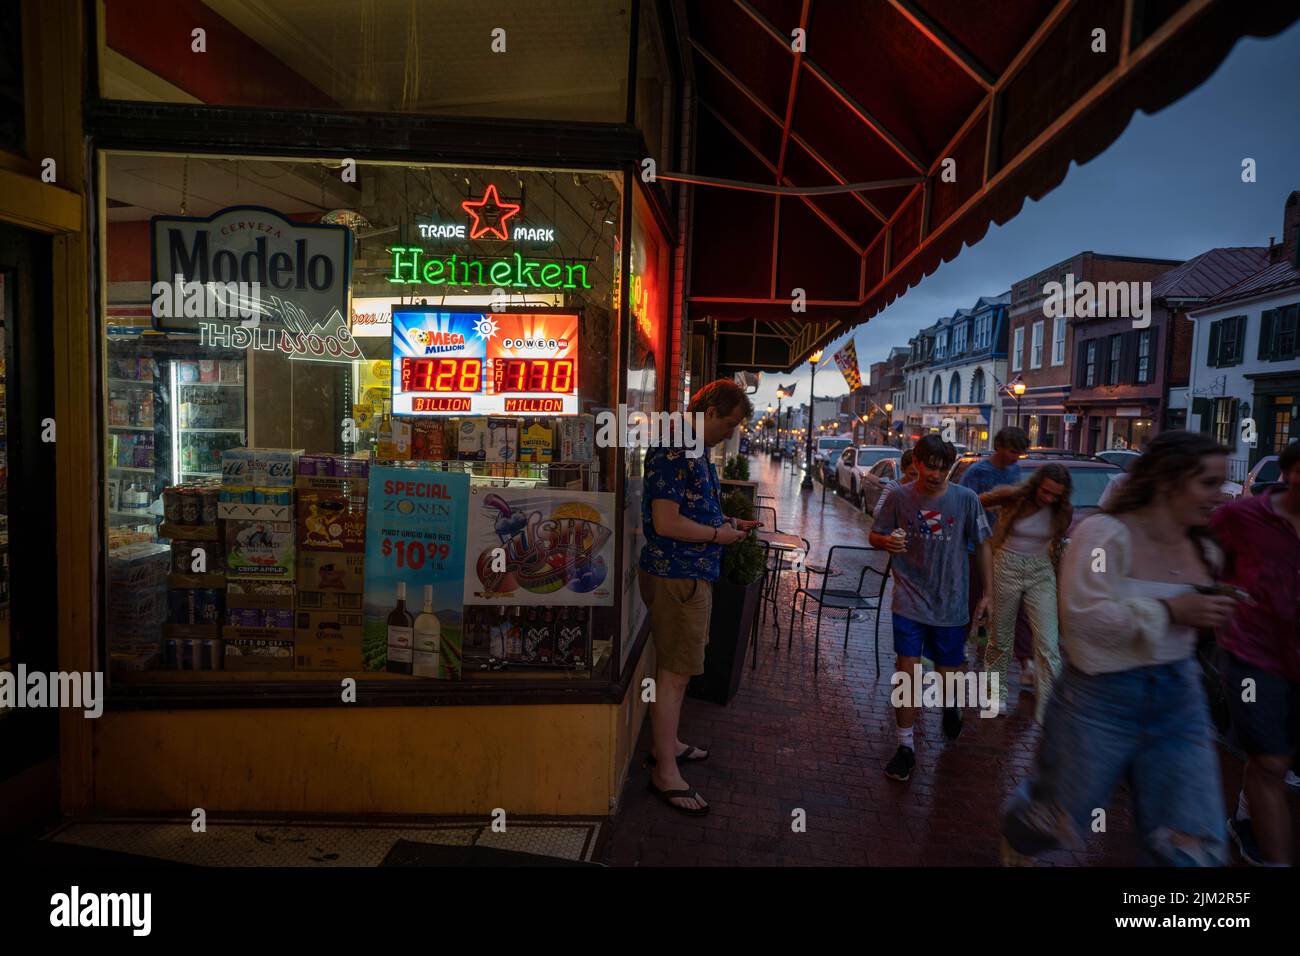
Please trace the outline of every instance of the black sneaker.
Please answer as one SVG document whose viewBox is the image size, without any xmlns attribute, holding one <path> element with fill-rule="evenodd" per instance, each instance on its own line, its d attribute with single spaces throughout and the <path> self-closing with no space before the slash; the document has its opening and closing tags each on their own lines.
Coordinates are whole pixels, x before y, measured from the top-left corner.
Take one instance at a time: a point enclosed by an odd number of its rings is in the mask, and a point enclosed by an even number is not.
<svg viewBox="0 0 1300 956">
<path fill-rule="evenodd" d="M 1238 819 L 1233 816 L 1226 821 L 1229 834 L 1237 848 L 1240 855 L 1245 862 L 1253 866 L 1264 866 L 1262 856 L 1253 832 L 1253 827 L 1249 819 Z"/>
<path fill-rule="evenodd" d="M 943 732 L 948 740 L 953 741 L 957 739 L 961 732 L 963 725 L 963 719 L 959 708 L 953 707 L 951 708 L 944 708 L 942 722 Z"/>
<path fill-rule="evenodd" d="M 884 771 L 886 776 L 896 781 L 905 782 L 909 779 L 916 762 L 915 754 L 913 749 L 904 745 L 899 745 L 894 756 L 886 766 Z"/>
</svg>

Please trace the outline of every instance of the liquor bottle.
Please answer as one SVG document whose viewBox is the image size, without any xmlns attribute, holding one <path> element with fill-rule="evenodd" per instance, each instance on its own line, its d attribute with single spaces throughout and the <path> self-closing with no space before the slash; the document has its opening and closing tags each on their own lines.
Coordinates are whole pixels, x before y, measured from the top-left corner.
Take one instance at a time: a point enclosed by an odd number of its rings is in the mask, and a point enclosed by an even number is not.
<svg viewBox="0 0 1300 956">
<path fill-rule="evenodd" d="M 555 624 L 554 659 L 555 663 L 561 665 L 569 665 L 572 661 L 571 650 L 575 634 L 570 616 L 570 607 L 561 607 Z"/>
<path fill-rule="evenodd" d="M 538 658 L 538 648 L 540 632 L 536 607 L 529 607 L 527 612 L 526 621 L 523 628 L 523 637 L 522 660 L 526 663 L 536 663 Z"/>
<path fill-rule="evenodd" d="M 505 607 L 487 608 L 489 643 L 489 657 L 503 662 L 506 658 L 506 641 L 509 623 Z"/>
<path fill-rule="evenodd" d="M 433 612 L 433 585 L 425 585 L 422 611 L 415 620 L 413 631 L 413 672 L 416 676 L 431 677 L 440 677 L 439 670 L 441 646 L 441 632 L 440 621 Z"/>
<path fill-rule="evenodd" d="M 517 606 L 512 609 L 510 613 L 506 639 L 506 660 L 516 662 L 523 658 L 523 631 L 524 625 L 521 607 Z"/>
<path fill-rule="evenodd" d="M 376 427 L 376 438 L 375 457 L 379 460 L 390 460 L 396 457 L 393 440 L 392 429 L 391 402 L 386 400 L 383 404 L 383 413 Z"/>
<path fill-rule="evenodd" d="M 397 605 L 387 618 L 387 671 L 393 673 L 412 674 L 413 619 L 406 608 L 406 582 L 398 582 L 396 586 Z"/>
</svg>

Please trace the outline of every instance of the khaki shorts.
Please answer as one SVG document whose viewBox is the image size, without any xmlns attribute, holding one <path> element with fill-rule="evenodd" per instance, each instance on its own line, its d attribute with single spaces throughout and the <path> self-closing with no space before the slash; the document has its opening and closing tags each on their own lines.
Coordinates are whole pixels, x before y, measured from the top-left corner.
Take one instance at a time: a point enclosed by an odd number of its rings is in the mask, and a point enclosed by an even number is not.
<svg viewBox="0 0 1300 956">
<path fill-rule="evenodd" d="M 649 608 L 651 635 L 656 647 L 659 668 L 681 675 L 693 676 L 704 673 L 705 648 L 708 642 L 712 600 L 712 583 L 706 580 L 663 578 L 639 571 L 642 594 Z"/>
</svg>

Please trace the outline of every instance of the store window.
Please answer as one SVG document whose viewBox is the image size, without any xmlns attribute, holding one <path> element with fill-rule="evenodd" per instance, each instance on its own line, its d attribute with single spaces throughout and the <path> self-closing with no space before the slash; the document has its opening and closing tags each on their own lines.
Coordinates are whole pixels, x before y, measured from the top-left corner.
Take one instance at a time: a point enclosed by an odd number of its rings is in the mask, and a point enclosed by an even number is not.
<svg viewBox="0 0 1300 956">
<path fill-rule="evenodd" d="M 1129 447 L 1135 450 L 1144 450 L 1145 443 L 1149 441 L 1152 433 L 1153 423 L 1151 419 L 1132 419 Z"/>
<path fill-rule="evenodd" d="M 626 123 L 631 5 L 620 0 L 552 0 L 534 5 L 487 0 L 468 5 L 388 0 L 325 4 L 309 0 L 276 0 L 275 4 L 225 0 L 160 4 L 154 0 L 103 0 L 103 45 L 101 49 L 101 91 L 105 98 L 252 107 L 377 111 L 442 115 Z M 647 109 L 654 97 L 646 90 Z"/>
<path fill-rule="evenodd" d="M 1151 357 L 1150 353 L 1151 339 L 1151 333 L 1148 329 L 1138 333 L 1137 344 L 1137 363 L 1136 380 L 1138 384 L 1144 384 L 1150 382 L 1151 370 Z"/>
<path fill-rule="evenodd" d="M 1213 429 L 1215 440 L 1220 444 L 1230 448 L 1236 448 L 1236 436 L 1234 432 L 1234 428 L 1237 400 L 1233 398 L 1216 398 L 1214 402 Z"/>
<path fill-rule="evenodd" d="M 1030 367 L 1032 369 L 1037 369 L 1041 367 L 1042 361 L 1044 322 L 1040 320 L 1032 324 Z"/>
<path fill-rule="evenodd" d="M 984 373 L 982 369 L 977 368 L 972 375 L 970 401 L 974 404 L 982 404 L 985 400 L 986 382 Z"/>
<path fill-rule="evenodd" d="M 108 153 L 103 187 L 109 212 L 102 232 L 107 264 L 103 312 L 103 435 L 107 637 L 117 681 L 153 671 L 242 671 L 249 678 L 367 672 L 393 680 L 606 679 L 615 670 L 616 600 L 614 451 L 596 445 L 594 412 L 616 404 L 621 176 L 614 173 L 358 163 L 355 183 L 342 180 L 337 160 L 283 162 L 249 158 Z"/>
<path fill-rule="evenodd" d="M 1022 367 L 1022 354 L 1024 346 L 1024 326 L 1019 326 L 1014 330 L 1011 360 L 1011 367 L 1012 371 L 1020 371 Z"/>
<path fill-rule="evenodd" d="M 1052 366 L 1058 366 L 1063 365 L 1065 360 L 1065 350 L 1066 318 L 1058 315 L 1053 321 L 1053 337 Z"/>
<path fill-rule="evenodd" d="M 1084 385 L 1087 387 L 1093 387 L 1097 382 L 1097 344 L 1096 340 L 1091 340 L 1084 344 L 1085 356 L 1085 363 Z"/>
<path fill-rule="evenodd" d="M 958 404 L 961 399 L 961 377 L 959 372 L 954 372 L 950 380 L 948 392 L 948 400 L 949 404 Z"/>
<path fill-rule="evenodd" d="M 942 386 L 941 377 L 936 375 L 933 381 L 931 400 L 931 404 L 942 404 Z"/>
</svg>

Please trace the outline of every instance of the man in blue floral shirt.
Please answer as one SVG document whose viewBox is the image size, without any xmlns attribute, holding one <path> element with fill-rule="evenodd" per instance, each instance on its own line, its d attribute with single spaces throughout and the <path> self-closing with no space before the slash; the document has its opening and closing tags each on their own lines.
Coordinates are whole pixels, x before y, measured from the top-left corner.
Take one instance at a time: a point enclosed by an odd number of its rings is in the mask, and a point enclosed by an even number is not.
<svg viewBox="0 0 1300 956">
<path fill-rule="evenodd" d="M 681 706 L 690 677 L 704 672 L 704 654 L 709 632 L 713 581 L 719 576 L 722 548 L 743 538 L 757 523 L 723 517 L 721 507 L 719 478 L 715 467 L 698 450 L 692 448 L 652 448 L 646 454 L 643 499 L 643 528 L 646 541 L 640 556 L 641 591 L 650 610 L 650 628 L 658 659 L 655 700 L 650 709 L 653 734 L 651 790 L 680 812 L 697 816 L 708 812 L 708 804 L 684 781 L 678 765 L 707 758 L 707 751 L 683 744 L 677 737 Z M 732 379 L 710 383 L 694 395 L 688 408 L 705 449 L 729 439 L 740 422 L 753 415 L 753 406 L 743 389 Z"/>
</svg>

